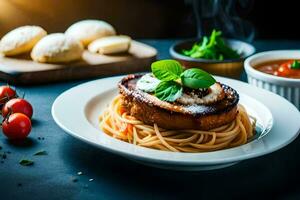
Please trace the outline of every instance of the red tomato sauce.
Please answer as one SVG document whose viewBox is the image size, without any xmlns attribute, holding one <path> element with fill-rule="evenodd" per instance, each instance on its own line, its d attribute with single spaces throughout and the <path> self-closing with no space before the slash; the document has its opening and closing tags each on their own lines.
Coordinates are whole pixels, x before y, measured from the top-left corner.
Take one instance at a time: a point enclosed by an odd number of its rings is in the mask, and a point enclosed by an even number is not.
<svg viewBox="0 0 300 200">
<path fill-rule="evenodd" d="M 265 62 L 255 66 L 255 70 L 256 69 L 262 72 L 273 75 L 282 77 L 291 78 L 300 79 L 300 69 L 292 69 L 291 66 L 294 61 L 295 60 L 275 60 L 273 61 Z"/>
</svg>

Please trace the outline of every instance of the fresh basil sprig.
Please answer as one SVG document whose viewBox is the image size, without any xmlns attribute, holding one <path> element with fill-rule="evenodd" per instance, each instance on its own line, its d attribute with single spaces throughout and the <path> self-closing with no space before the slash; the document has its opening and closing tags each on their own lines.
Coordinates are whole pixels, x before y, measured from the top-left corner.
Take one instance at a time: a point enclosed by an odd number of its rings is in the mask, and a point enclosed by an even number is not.
<svg viewBox="0 0 300 200">
<path fill-rule="evenodd" d="M 174 102 L 182 95 L 183 91 L 183 87 L 193 88 L 191 89 L 207 88 L 214 84 L 216 81 L 210 74 L 202 70 L 197 68 L 193 68 L 184 70 L 180 63 L 174 60 L 163 60 L 152 63 L 151 67 L 152 71 L 155 77 L 161 81 L 155 89 L 155 96 L 164 101 Z"/>
</svg>

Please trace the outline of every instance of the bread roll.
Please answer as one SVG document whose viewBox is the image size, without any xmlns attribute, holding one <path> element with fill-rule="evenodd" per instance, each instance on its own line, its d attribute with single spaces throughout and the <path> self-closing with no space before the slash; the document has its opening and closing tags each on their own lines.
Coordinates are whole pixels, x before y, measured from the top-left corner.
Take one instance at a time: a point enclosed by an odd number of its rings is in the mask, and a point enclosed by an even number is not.
<svg viewBox="0 0 300 200">
<path fill-rule="evenodd" d="M 88 50 L 93 53 L 108 54 L 120 53 L 128 51 L 131 43 L 131 38 L 127 36 L 108 36 L 110 37 L 106 37 L 98 39 L 94 41 L 88 46 Z"/>
<path fill-rule="evenodd" d="M 73 61 L 81 59 L 83 51 L 84 51 L 82 44 L 76 39 L 72 37 L 66 35 L 62 33 L 53 33 L 55 34 L 50 34 L 39 41 L 33 49 L 31 53 L 31 56 L 34 61 L 45 63 L 64 63 Z"/>
<path fill-rule="evenodd" d="M 68 28 L 65 33 L 68 35 L 73 37 L 77 39 L 82 42 L 83 45 L 86 46 L 93 41 L 99 38 L 105 37 L 108 36 L 115 35 L 116 33 L 115 29 L 109 24 L 107 22 L 99 20 L 84 20 L 75 23 Z"/>
<path fill-rule="evenodd" d="M 0 42 L 0 53 L 1 53 L 6 56 L 12 56 L 22 54 L 28 52 L 30 52 L 36 43 L 45 36 L 47 35 L 47 32 L 42 28 L 38 26 L 22 26 L 11 31 L 4 35 Z"/>
</svg>

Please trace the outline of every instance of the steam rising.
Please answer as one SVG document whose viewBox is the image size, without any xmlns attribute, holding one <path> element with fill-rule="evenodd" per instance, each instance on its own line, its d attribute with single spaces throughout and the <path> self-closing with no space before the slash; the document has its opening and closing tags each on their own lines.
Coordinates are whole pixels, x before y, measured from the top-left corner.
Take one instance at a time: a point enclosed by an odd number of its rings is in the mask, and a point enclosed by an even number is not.
<svg viewBox="0 0 300 200">
<path fill-rule="evenodd" d="M 252 41 L 254 37 L 255 33 L 253 25 L 249 22 L 245 20 L 238 16 L 237 11 L 238 10 L 245 13 L 250 9 L 254 0 L 187 0 L 188 3 L 192 3 L 196 20 L 197 32 L 197 37 L 210 34 L 212 29 L 216 29 L 221 30 L 226 37 L 235 38 L 247 41 Z"/>
</svg>

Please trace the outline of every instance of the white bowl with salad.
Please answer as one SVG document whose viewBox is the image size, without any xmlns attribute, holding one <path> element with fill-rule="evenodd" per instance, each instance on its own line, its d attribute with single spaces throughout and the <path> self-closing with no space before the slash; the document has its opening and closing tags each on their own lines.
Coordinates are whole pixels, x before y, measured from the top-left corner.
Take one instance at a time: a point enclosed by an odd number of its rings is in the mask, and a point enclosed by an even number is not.
<svg viewBox="0 0 300 200">
<path fill-rule="evenodd" d="M 239 78 L 243 69 L 243 62 L 246 58 L 255 53 L 255 49 L 252 45 L 245 42 L 233 39 L 227 39 L 222 37 L 222 33 L 219 31 L 213 30 L 209 37 L 205 36 L 203 38 L 199 39 L 188 40 L 179 42 L 170 47 L 170 53 L 172 57 L 180 62 L 184 67 L 189 68 L 198 67 L 212 74 L 234 78 Z"/>
<path fill-rule="evenodd" d="M 249 83 L 258 87 L 266 89 L 282 96 L 291 102 L 300 110 L 300 50 L 276 50 L 274 51 L 268 51 L 259 53 L 252 56 L 245 60 L 245 68 L 247 75 Z"/>
</svg>

